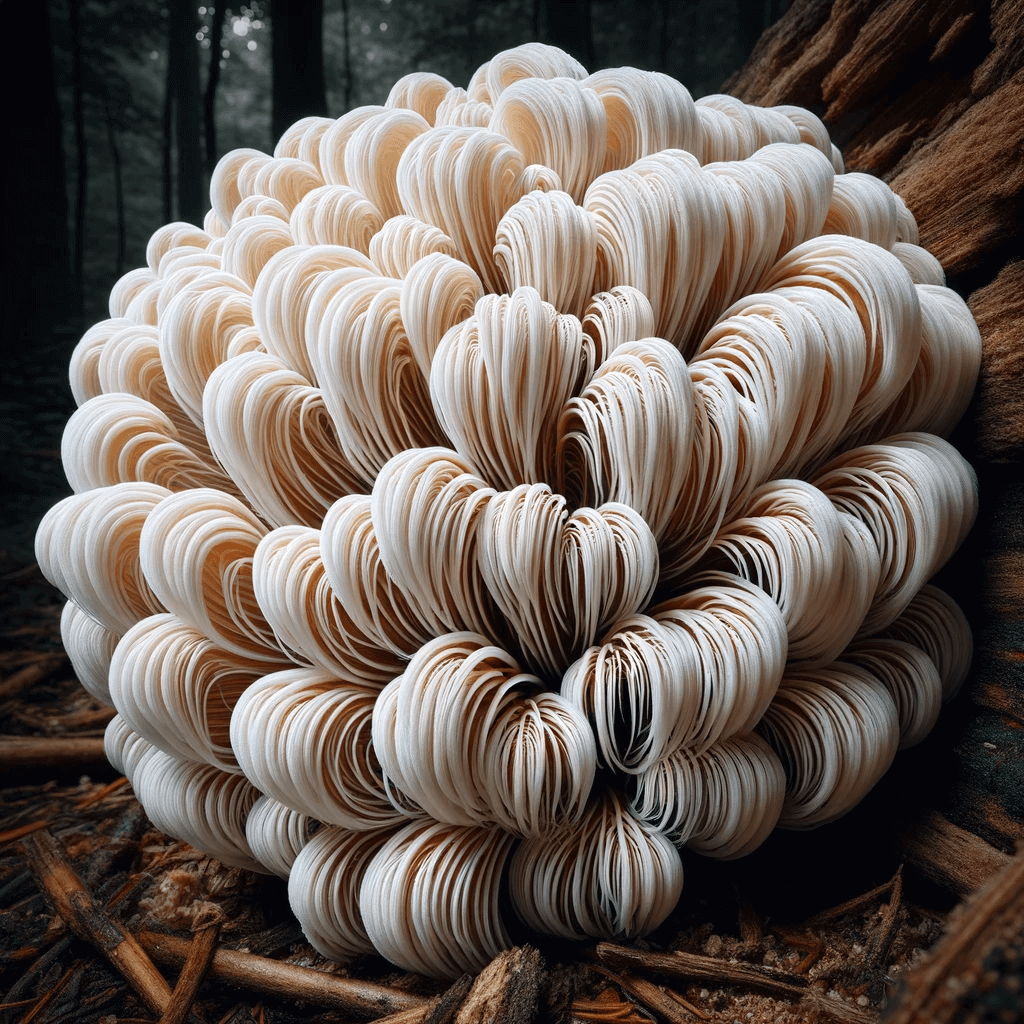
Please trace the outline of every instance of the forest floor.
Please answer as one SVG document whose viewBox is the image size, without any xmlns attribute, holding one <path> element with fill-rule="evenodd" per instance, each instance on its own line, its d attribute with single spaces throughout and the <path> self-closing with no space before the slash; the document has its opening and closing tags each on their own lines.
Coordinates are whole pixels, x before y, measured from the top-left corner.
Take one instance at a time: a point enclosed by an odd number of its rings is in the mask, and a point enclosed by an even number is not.
<svg viewBox="0 0 1024 1024">
<path fill-rule="evenodd" d="M 53 503 L 72 492 L 61 467 L 60 446 L 64 428 L 75 406 L 68 382 L 68 364 L 72 350 L 84 328 L 73 322 L 59 329 L 33 349 L 10 354 L 4 366 L 0 389 L 0 560 L 24 565 L 34 560 L 33 539 L 39 521 Z"/>
</svg>

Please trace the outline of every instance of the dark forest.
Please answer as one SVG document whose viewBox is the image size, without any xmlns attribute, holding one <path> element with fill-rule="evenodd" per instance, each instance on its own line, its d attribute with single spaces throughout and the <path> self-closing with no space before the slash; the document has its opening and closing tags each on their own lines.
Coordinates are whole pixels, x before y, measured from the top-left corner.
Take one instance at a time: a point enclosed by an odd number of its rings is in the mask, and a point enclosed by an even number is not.
<svg viewBox="0 0 1024 1024">
<path fill-rule="evenodd" d="M 207 209 L 209 176 L 219 157 L 242 146 L 269 152 L 285 127 L 309 113 L 337 117 L 356 106 L 383 102 L 393 81 L 412 70 L 431 70 L 464 87 L 476 67 L 496 51 L 535 39 L 560 45 L 592 69 L 623 65 L 663 71 L 685 83 L 695 97 L 712 93 L 743 63 L 762 31 L 788 6 L 785 0 L 571 0 L 293 0 L 272 5 L 268 0 L 214 0 L 206 6 L 190 0 L 55 0 L 28 4 L 3 0 L 4 23 L 23 53 L 16 81 L 11 152 L 20 159 L 4 163 L 5 270 L 3 276 L 5 376 L 0 471 L 8 496 L 0 549 L 27 558 L 37 517 L 66 489 L 56 453 L 62 425 L 73 408 L 64 375 L 71 348 L 87 327 L 105 316 L 110 287 L 123 273 L 144 263 L 146 242 L 157 227 L 176 219 L 200 224 Z"/>
</svg>

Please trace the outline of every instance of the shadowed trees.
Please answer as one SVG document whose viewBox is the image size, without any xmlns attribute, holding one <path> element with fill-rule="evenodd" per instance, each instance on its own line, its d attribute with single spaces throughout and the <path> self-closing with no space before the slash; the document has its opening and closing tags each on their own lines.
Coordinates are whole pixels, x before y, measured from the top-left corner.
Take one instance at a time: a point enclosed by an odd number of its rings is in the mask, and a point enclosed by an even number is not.
<svg viewBox="0 0 1024 1024">
<path fill-rule="evenodd" d="M 275 0 L 271 7 L 272 51 L 272 138 L 276 141 L 290 125 L 304 116 L 314 115 L 327 116 L 323 47 L 323 0 Z"/>
</svg>

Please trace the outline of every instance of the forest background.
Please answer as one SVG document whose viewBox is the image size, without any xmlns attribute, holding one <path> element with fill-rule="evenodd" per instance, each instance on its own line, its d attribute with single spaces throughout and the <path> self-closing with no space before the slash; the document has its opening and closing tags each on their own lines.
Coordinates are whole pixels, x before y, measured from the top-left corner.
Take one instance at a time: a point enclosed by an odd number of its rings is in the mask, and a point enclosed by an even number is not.
<svg viewBox="0 0 1024 1024">
<path fill-rule="evenodd" d="M 393 82 L 410 71 L 431 70 L 464 87 L 476 67 L 497 51 L 535 39 L 560 45 L 591 69 L 627 65 L 665 72 L 685 83 L 696 98 L 713 92 L 743 63 L 763 30 L 786 10 L 786 0 L 216 0 L 0 0 L 0 21 L 8 37 L 9 152 L 3 162 L 2 383 L 0 390 L 0 563 L 21 565 L 32 560 L 32 537 L 41 514 L 69 490 L 59 466 L 60 435 L 74 405 L 66 380 L 69 354 L 86 327 L 107 316 L 109 289 L 122 274 L 145 263 L 146 242 L 158 226 L 178 219 L 200 224 L 208 207 L 209 175 L 220 156 L 241 146 L 269 152 L 285 127 L 307 113 L 337 117 L 356 106 L 384 102 Z"/>
</svg>

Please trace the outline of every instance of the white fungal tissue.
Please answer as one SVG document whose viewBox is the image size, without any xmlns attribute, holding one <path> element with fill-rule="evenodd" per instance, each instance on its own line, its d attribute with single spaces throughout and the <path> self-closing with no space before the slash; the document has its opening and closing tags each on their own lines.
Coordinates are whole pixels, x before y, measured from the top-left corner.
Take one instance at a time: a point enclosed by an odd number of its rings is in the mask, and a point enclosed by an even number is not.
<svg viewBox="0 0 1024 1024">
<path fill-rule="evenodd" d="M 971 631 L 956 604 L 928 582 L 962 541 L 976 514 L 976 478 L 946 438 L 968 404 L 981 361 L 978 327 L 919 240 L 912 212 L 881 180 L 845 169 L 822 121 L 799 107 L 753 108 L 725 95 L 697 100 L 670 77 L 629 67 L 592 73 L 551 46 L 528 44 L 494 56 L 463 89 L 425 71 L 401 78 L 384 104 L 296 122 L 270 154 L 238 149 L 218 162 L 204 225 L 169 224 L 152 235 L 144 266 L 113 286 L 109 318 L 87 331 L 70 361 L 76 410 L 61 448 L 73 494 L 49 510 L 36 533 L 39 566 L 68 599 L 61 634 L 84 687 L 117 710 L 105 744 L 156 825 L 226 863 L 288 877 L 290 900 L 310 943 L 338 960 L 376 950 L 403 968 L 446 979 L 481 968 L 524 926 L 565 939 L 642 937 L 664 922 L 683 890 L 681 848 L 725 860 L 751 852 L 777 827 L 812 828 L 846 813 L 885 772 L 899 749 L 921 741 L 969 671 Z"/>
</svg>

